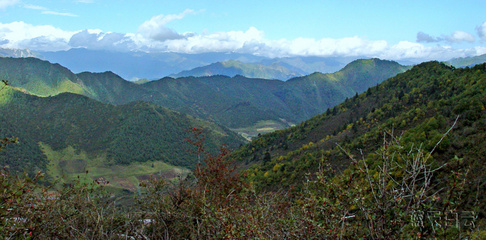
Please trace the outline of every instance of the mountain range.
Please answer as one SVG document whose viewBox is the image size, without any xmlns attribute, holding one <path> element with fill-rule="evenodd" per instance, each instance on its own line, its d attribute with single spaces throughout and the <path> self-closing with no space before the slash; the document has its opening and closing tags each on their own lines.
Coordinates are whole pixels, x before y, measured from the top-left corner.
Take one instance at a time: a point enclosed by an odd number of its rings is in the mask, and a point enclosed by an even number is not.
<svg viewBox="0 0 486 240">
<path fill-rule="evenodd" d="M 197 77 L 166 77 L 151 81 L 130 82 L 110 71 L 97 73 L 88 72 L 74 73 L 66 67 L 35 58 L 0 58 L 0 76 L 9 86 L 0 85 L 0 137 L 18 137 L 17 144 L 8 144 L 0 154 L 0 163 L 15 171 L 47 171 L 47 181 L 65 183 L 77 175 L 89 171 L 93 179 L 109 179 L 108 187 L 138 192 L 138 183 L 152 175 L 169 178 L 186 174 L 200 162 L 199 151 L 187 141 L 202 127 L 205 148 L 214 154 L 223 143 L 235 150 L 229 156 L 251 190 L 250 204 L 264 202 L 260 196 L 275 196 L 280 199 L 273 205 L 265 205 L 265 211 L 276 206 L 305 212 L 301 216 L 325 219 L 337 210 L 335 222 L 344 222 L 342 216 L 353 216 L 346 220 L 359 230 L 366 221 L 386 222 L 392 230 L 409 232 L 402 223 L 410 223 L 415 231 L 417 227 L 409 215 L 422 210 L 446 218 L 451 213 L 468 213 L 473 226 L 483 226 L 486 206 L 485 190 L 486 149 L 486 63 L 480 64 L 484 56 L 441 63 L 435 61 L 422 63 L 412 67 L 403 66 L 395 62 L 377 59 L 361 59 L 353 61 L 334 73 L 315 73 L 291 78 L 286 81 L 244 77 L 238 73 L 234 76 L 212 75 Z M 213 69 L 237 72 L 257 66 L 234 60 L 222 62 L 194 70 L 201 73 Z M 436 223 L 430 223 L 434 234 L 444 236 L 452 232 L 462 235 L 465 228 L 434 229 Z M 231 178 L 237 174 L 221 165 L 212 168 L 220 177 L 222 172 Z M 231 199 L 238 199 L 237 193 L 230 189 Z M 229 200 L 228 193 L 222 199 Z M 215 172 L 207 171 L 209 177 Z"/>
<path fill-rule="evenodd" d="M 233 149 L 246 142 L 240 136 L 224 127 L 183 114 L 146 102 L 136 101 L 122 105 L 113 105 L 100 102 L 78 94 L 63 93 L 50 97 L 40 97 L 23 92 L 20 88 L 6 87 L 0 93 L 0 136 L 19 138 L 19 143 L 10 145 L 0 155 L 2 165 L 8 165 L 12 171 L 41 171 L 48 172 L 50 177 L 60 177 L 66 180 L 87 170 L 93 172 L 95 177 L 105 177 L 118 174 L 118 178 L 124 175 L 133 180 L 131 186 L 136 186 L 137 178 L 147 174 L 164 171 L 171 165 L 192 170 L 197 164 L 197 156 L 191 153 L 196 150 L 185 140 L 193 138 L 188 130 L 194 127 L 204 127 L 205 147 L 209 152 L 216 153 L 223 144 Z M 160 168 L 148 168 L 142 173 L 138 172 L 130 174 L 112 170 L 125 167 L 138 168 L 149 165 L 149 163 Z"/>
<path fill-rule="evenodd" d="M 480 64 L 486 62 L 486 54 L 484 54 L 479 56 L 460 58 L 455 58 L 448 61 L 446 61 L 446 63 L 452 65 L 450 66 L 459 67 L 472 67 L 478 64 Z"/>
<path fill-rule="evenodd" d="M 221 62 L 233 60 L 246 64 L 242 71 L 253 72 L 253 76 L 244 76 L 249 77 L 266 76 L 267 79 L 276 79 L 285 80 L 297 73 L 300 75 L 306 75 L 315 72 L 319 72 L 328 73 L 337 71 L 356 58 L 293 57 L 279 58 L 269 58 L 247 54 L 235 53 L 212 53 L 188 54 L 168 52 L 156 53 L 134 52 L 114 52 L 98 50 L 90 50 L 79 48 L 65 51 L 49 52 L 39 52 L 38 54 L 42 59 L 47 60 L 53 63 L 58 63 L 68 68 L 73 72 L 78 73 L 87 71 L 92 72 L 100 72 L 111 71 L 116 73 L 127 80 L 146 79 L 152 80 L 190 70 L 196 68 L 202 67 Z M 254 71 L 263 67 L 266 73 L 260 73 Z M 227 75 L 222 72 L 215 72 L 211 75 Z M 271 75 L 268 69 L 272 69 L 275 74 Z"/>
<path fill-rule="evenodd" d="M 41 96 L 55 95 L 64 92 L 69 92 L 84 95 L 96 100 L 117 105 L 140 100 L 154 103 L 158 105 L 203 119 L 212 121 L 253 136 L 258 134 L 254 127 L 266 122 L 274 126 L 269 130 L 280 129 L 305 120 L 337 104 L 345 99 L 363 91 L 398 73 L 405 71 L 408 67 L 403 66 L 395 62 L 376 59 L 365 59 L 353 61 L 340 71 L 330 74 L 315 73 L 305 76 L 291 79 L 287 81 L 248 78 L 238 75 L 234 77 L 221 76 L 172 78 L 168 77 L 140 84 L 130 82 L 111 72 L 97 73 L 86 72 L 75 74 L 68 69 L 58 64 L 54 64 L 34 58 L 0 58 L 0 78 L 8 79 L 12 86 L 21 88 L 30 93 Z M 264 129 L 269 127 L 262 126 L 258 129 Z"/>
<path fill-rule="evenodd" d="M 239 61 L 233 60 L 229 60 L 227 61 L 219 62 L 215 63 L 205 66 L 196 68 L 189 70 L 183 71 L 177 74 L 170 75 L 170 77 L 178 78 L 179 77 L 187 77 L 191 76 L 196 77 L 222 75 L 233 77 L 239 75 L 251 78 L 276 79 L 285 80 L 304 75 L 299 72 L 292 71 L 282 66 L 277 64 L 273 64 L 269 66 L 261 64 L 254 64 L 244 63 Z"/>
<path fill-rule="evenodd" d="M 485 142 L 486 134 L 486 63 L 465 69 L 452 67 L 436 62 L 427 62 L 414 67 L 410 70 L 391 78 L 361 94 L 348 99 L 342 103 L 293 127 L 263 135 L 233 152 L 233 158 L 238 160 L 243 168 L 249 168 L 247 173 L 251 180 L 261 189 L 274 189 L 302 184 L 308 177 L 328 164 L 346 179 L 354 155 L 354 161 L 365 159 L 370 168 L 379 168 L 382 162 L 379 150 L 383 151 L 392 142 L 398 142 L 400 146 L 398 154 L 409 156 L 420 151 L 430 155 L 428 161 L 431 166 L 449 166 L 436 175 L 445 182 L 451 171 L 457 171 L 467 175 L 467 180 L 470 187 L 464 191 L 471 195 L 471 199 L 475 199 L 475 192 L 485 190 L 484 179 L 486 148 Z M 468 199 L 462 199 L 466 204 L 473 204 Z"/>
<path fill-rule="evenodd" d="M 0 78 L 8 81 L 9 86 L 1 91 L 1 136 L 19 138 L 19 143 L 11 146 L 0 155 L 3 163 L 18 171 L 24 169 L 48 171 L 50 177 L 60 177 L 66 180 L 84 169 L 90 169 L 98 177 L 106 177 L 106 169 L 141 168 L 145 170 L 127 175 L 131 183 L 117 182 L 116 186 L 123 188 L 125 183 L 132 190 L 139 178 L 148 173 L 180 167 L 190 169 L 196 166 L 196 158 L 187 152 L 192 147 L 183 140 L 192 137 L 184 129 L 203 126 L 206 132 L 207 149 L 215 152 L 222 143 L 234 149 L 246 141 L 228 128 L 237 131 L 248 139 L 269 131 L 285 128 L 322 112 L 343 100 L 407 69 L 395 62 L 376 59 L 356 60 L 338 72 L 331 74 L 316 73 L 286 81 L 248 78 L 239 75 L 232 77 L 223 76 L 164 78 L 139 84 L 124 79 L 112 72 L 95 73 L 87 72 L 76 74 L 63 66 L 35 58 L 0 58 Z M 155 168 L 147 167 L 150 161 Z M 169 164 L 174 167 L 168 167 L 159 163 Z M 111 177 L 121 173 L 117 170 Z"/>
</svg>

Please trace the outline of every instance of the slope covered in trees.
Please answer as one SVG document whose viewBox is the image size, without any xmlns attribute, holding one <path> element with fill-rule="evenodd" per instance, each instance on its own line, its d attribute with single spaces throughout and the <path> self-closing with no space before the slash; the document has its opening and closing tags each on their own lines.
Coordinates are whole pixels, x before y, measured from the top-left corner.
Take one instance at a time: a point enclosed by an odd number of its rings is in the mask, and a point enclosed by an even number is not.
<svg viewBox="0 0 486 240">
<path fill-rule="evenodd" d="M 342 70 L 332 74 L 315 73 L 307 76 L 291 79 L 285 82 L 275 80 L 251 79 L 240 76 L 230 77 L 220 76 L 192 78 L 192 77 L 175 79 L 169 78 L 149 82 L 142 85 L 147 88 L 162 93 L 154 97 L 154 102 L 164 106 L 172 105 L 178 111 L 205 118 L 211 117 L 216 121 L 233 128 L 249 126 L 263 120 L 285 121 L 295 123 L 300 122 L 322 112 L 358 92 L 364 91 L 368 88 L 388 78 L 406 70 L 406 68 L 394 62 L 374 59 L 355 61 Z"/>
<path fill-rule="evenodd" d="M 186 77 L 190 76 L 197 77 L 205 76 L 222 75 L 233 77 L 237 75 L 244 76 L 250 78 L 273 79 L 286 80 L 295 77 L 302 76 L 302 74 L 298 72 L 290 70 L 283 66 L 277 64 L 273 64 L 269 66 L 258 64 L 244 63 L 239 61 L 233 60 L 229 60 L 211 64 L 206 66 L 196 68 L 189 70 L 183 71 L 179 73 L 171 75 L 169 76 L 174 78 L 182 77 Z"/>
<path fill-rule="evenodd" d="M 72 148 L 78 153 L 87 153 L 89 159 L 100 159 L 105 166 L 125 165 L 136 162 L 159 161 L 173 165 L 191 168 L 195 167 L 197 160 L 188 150 L 188 144 L 185 140 L 189 135 L 185 130 L 194 127 L 204 127 L 207 132 L 207 148 L 214 152 L 223 144 L 235 148 L 245 141 L 236 134 L 223 127 L 176 112 L 161 107 L 153 104 L 139 101 L 116 106 L 99 102 L 84 96 L 68 93 L 64 93 L 51 97 L 39 97 L 23 93 L 9 87 L 0 92 L 0 110 L 1 136 L 18 138 L 19 144 L 8 145 L 6 150 L 0 154 L 1 165 L 9 165 L 11 169 L 20 171 L 27 170 L 31 171 L 40 170 L 45 171 L 49 168 L 46 150 L 53 151 L 61 151 L 67 148 Z"/>
<path fill-rule="evenodd" d="M 436 62 L 428 62 L 420 65 L 383 83 L 349 99 L 328 111 L 292 128 L 264 135 L 230 155 L 224 148 L 219 155 L 204 155 L 205 164 L 197 167 L 194 172 L 195 179 L 184 179 L 174 186 L 160 178 L 152 178 L 144 183 L 138 202 L 127 213 L 115 208 L 113 202 L 117 198 L 103 193 L 103 183 L 81 179 L 60 189 L 54 199 L 49 192 L 32 182 L 38 178 L 16 177 L 0 169 L 0 197 L 7 207 L 0 210 L 5 217 L 0 220 L 7 227 L 0 229 L 1 233 L 16 237 L 53 238 L 116 238 L 122 237 L 165 239 L 171 238 L 292 239 L 357 239 L 361 238 L 384 239 L 430 239 L 482 239 L 485 235 L 485 200 L 484 157 L 486 124 L 485 113 L 486 64 L 464 69 L 455 69 Z M 239 164 L 251 163 L 241 175 L 236 171 L 231 159 L 239 160 Z M 199 149 L 202 139 L 198 129 L 194 129 L 193 149 Z M 24 219 L 18 222 L 9 219 Z"/>
<path fill-rule="evenodd" d="M 339 223 L 350 227 L 345 229 L 355 233 L 366 224 L 375 237 L 417 232 L 415 236 L 444 236 L 448 234 L 459 234 L 469 226 L 473 227 L 481 224 L 485 217 L 486 163 L 486 64 L 464 69 L 456 69 L 437 62 L 427 62 L 419 65 L 343 102 L 337 106 L 294 127 L 264 135 L 235 151 L 231 157 L 239 161 L 240 168 L 244 169 L 252 186 L 263 191 L 276 191 L 286 187 L 298 193 L 306 192 L 308 198 L 300 198 L 311 213 L 319 208 L 324 219 L 332 214 L 344 216 Z M 453 217 L 458 220 L 451 225 Z M 425 221 L 418 223 L 419 217 Z"/>
<path fill-rule="evenodd" d="M 365 92 L 347 100 L 341 104 L 294 127 L 261 136 L 233 153 L 235 158 L 242 164 L 250 164 L 248 171 L 249 179 L 261 189 L 277 189 L 283 186 L 300 185 L 318 169 L 328 165 L 346 176 L 350 177 L 352 166 L 362 159 L 376 175 L 383 162 L 383 151 L 393 142 L 399 142 L 400 152 L 405 155 L 419 151 L 431 154 L 427 160 L 429 165 L 437 167 L 434 189 L 438 191 L 451 182 L 451 174 L 459 174 L 467 184 L 460 189 L 463 194 L 455 203 L 465 207 L 480 206 L 484 209 L 485 176 L 486 136 L 486 64 L 464 69 L 455 69 L 436 62 L 428 62 L 416 66 L 404 73 L 400 74 Z M 452 126 L 452 130 L 444 137 L 444 134 Z M 441 197 L 447 197 L 443 191 Z"/>
<path fill-rule="evenodd" d="M 224 76 L 174 78 L 166 78 L 141 84 L 136 84 L 126 81 L 112 72 L 74 74 L 67 69 L 57 64 L 53 64 L 33 58 L 22 59 L 0 58 L 0 77 L 9 80 L 12 86 L 21 88 L 32 94 L 44 96 L 54 95 L 64 92 L 71 92 L 81 94 L 100 101 L 113 104 L 124 104 L 134 101 L 141 100 L 149 102 L 200 118 L 213 121 L 232 128 L 236 128 L 252 126 L 261 121 L 271 120 L 279 123 L 283 126 L 287 126 L 291 123 L 298 123 L 324 111 L 345 99 L 405 70 L 407 68 L 395 62 L 376 59 L 360 60 L 351 63 L 342 70 L 332 74 L 315 73 L 304 77 L 295 78 L 286 82 L 280 81 L 248 78 L 240 76 L 230 77 Z"/>
</svg>

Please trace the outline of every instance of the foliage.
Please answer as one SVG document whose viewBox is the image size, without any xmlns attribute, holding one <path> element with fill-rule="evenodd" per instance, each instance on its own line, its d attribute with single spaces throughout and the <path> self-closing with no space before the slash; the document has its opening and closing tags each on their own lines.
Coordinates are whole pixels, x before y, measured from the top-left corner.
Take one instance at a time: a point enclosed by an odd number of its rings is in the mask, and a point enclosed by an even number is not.
<svg viewBox="0 0 486 240">
<path fill-rule="evenodd" d="M 53 97 L 41 98 L 10 89 L 13 100 L 0 108 L 0 119 L 2 123 L 1 136 L 15 136 L 19 139 L 19 143 L 11 146 L 8 151 L 0 153 L 0 164 L 9 165 L 12 171 L 22 171 L 27 168 L 32 172 L 47 170 L 47 159 L 41 146 L 48 146 L 55 151 L 59 151 L 68 147 L 72 147 L 77 151 L 85 152 L 92 159 L 102 158 L 105 165 L 125 165 L 135 162 L 162 161 L 173 165 L 187 167 L 194 169 L 197 162 L 186 150 L 191 146 L 183 140 L 189 135 L 183 130 L 193 125 L 206 127 L 208 151 L 217 153 L 219 145 L 226 144 L 233 149 L 245 141 L 236 134 L 225 128 L 148 103 L 136 102 L 120 106 L 115 106 L 98 102 L 83 96 L 65 93 Z"/>
<path fill-rule="evenodd" d="M 233 77 L 237 75 L 241 75 L 250 78 L 273 79 L 277 79 L 284 80 L 303 75 L 298 72 L 289 70 L 289 69 L 279 64 L 275 64 L 268 66 L 260 64 L 255 64 L 245 63 L 235 60 L 229 60 L 227 61 L 219 62 L 208 65 L 207 66 L 199 67 L 193 69 L 180 72 L 180 73 L 171 75 L 171 77 L 179 78 L 180 77 L 186 77 L 190 76 L 197 77 L 205 76 L 222 75 Z"/>
<path fill-rule="evenodd" d="M 332 74 L 322 74 L 318 73 L 303 77 L 295 78 L 286 82 L 275 80 L 258 79 L 248 78 L 238 75 L 234 77 L 218 76 L 204 77 L 164 78 L 142 84 L 137 84 L 125 80 L 112 72 L 96 73 L 83 72 L 77 75 L 57 64 L 53 64 L 34 58 L 17 59 L 11 58 L 0 58 L 0 77 L 9 79 L 12 85 L 31 94 L 43 96 L 55 95 L 65 92 L 81 94 L 106 103 L 121 105 L 136 101 L 142 101 L 151 102 L 164 107 L 199 118 L 216 122 L 230 128 L 238 128 L 252 126 L 260 121 L 271 120 L 278 122 L 284 126 L 303 121 L 341 102 L 347 97 L 351 97 L 357 92 L 363 92 L 368 88 L 407 69 L 403 66 L 395 62 L 373 59 L 355 61 L 342 70 Z"/>
<path fill-rule="evenodd" d="M 18 176 L 11 175 L 5 169 L 1 171 L 0 198 L 2 204 L 1 235 L 7 238 L 43 239 L 47 238 L 110 239 L 291 239 L 419 238 L 462 238 L 484 234 L 484 225 L 478 225 L 478 204 L 469 209 L 460 202 L 468 193 L 466 189 L 469 184 L 468 172 L 461 172 L 457 165 L 439 165 L 432 157 L 433 151 L 427 152 L 421 147 L 404 148 L 401 137 L 389 133 L 383 136 L 383 144 L 375 154 L 358 159 L 342 148 L 353 164 L 343 174 L 337 175 L 329 163 L 323 160 L 315 178 L 308 178 L 302 189 L 293 189 L 267 193 L 255 191 L 251 184 L 246 183 L 231 161 L 226 150 L 215 156 L 204 152 L 204 137 L 200 128 L 192 128 L 188 131 L 196 136 L 191 141 L 196 148 L 195 153 L 203 157 L 203 162 L 194 172 L 193 177 L 181 178 L 176 182 L 168 182 L 161 178 L 153 177 L 143 184 L 144 190 L 138 199 L 139 204 L 126 211 L 115 207 L 113 197 L 106 195 L 102 183 L 94 182 L 88 177 L 80 177 L 72 184 L 66 185 L 58 191 L 53 192 L 36 184 L 36 180 L 43 176 L 37 175 L 32 179 L 26 175 Z M 443 180 L 440 171 L 455 173 Z M 437 185 L 445 180 L 446 184 Z"/>
<path fill-rule="evenodd" d="M 264 135 L 237 150 L 233 156 L 242 163 L 259 163 L 249 170 L 248 174 L 262 188 L 270 189 L 302 183 L 306 172 L 317 168 L 322 156 L 329 160 L 333 167 L 342 172 L 350 162 L 335 144 L 337 142 L 356 155 L 361 148 L 366 154 L 376 151 L 381 142 L 380 136 L 385 132 L 403 133 L 402 144 L 409 149 L 412 143 L 422 142 L 425 151 L 430 151 L 448 126 L 452 124 L 456 116 L 460 115 L 455 131 L 445 138 L 433 155 L 440 163 L 446 163 L 456 155 L 473 166 L 473 174 L 478 181 L 483 181 L 479 173 L 484 169 L 484 139 L 486 132 L 484 128 L 485 116 L 484 102 L 486 89 L 484 64 L 470 69 L 454 69 L 435 62 L 421 64 L 406 72 L 389 79 L 378 86 L 369 89 L 364 93 L 350 98 L 341 104 L 294 127 Z M 271 155 L 271 162 L 264 162 L 263 159 L 267 152 Z M 279 171 L 271 171 L 276 164 L 280 165 Z"/>
</svg>

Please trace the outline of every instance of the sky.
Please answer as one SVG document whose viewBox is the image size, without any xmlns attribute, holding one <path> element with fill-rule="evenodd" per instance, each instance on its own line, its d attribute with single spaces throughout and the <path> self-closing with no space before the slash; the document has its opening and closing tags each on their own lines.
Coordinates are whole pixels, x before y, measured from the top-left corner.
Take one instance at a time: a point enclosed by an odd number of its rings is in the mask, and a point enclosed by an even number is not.
<svg viewBox="0 0 486 240">
<path fill-rule="evenodd" d="M 96 50 L 193 53 L 214 52 L 238 52 L 270 57 L 303 56 L 344 57 L 374 57 L 393 60 L 448 60 L 452 58 L 486 54 L 486 0 L 480 0 L 405 0 L 302 0 L 298 1 L 282 0 L 247 0 L 243 1 L 229 0 L 140 0 L 136 1 L 120 0 L 0 0 L 0 48 L 28 49 L 38 51 L 59 51 L 74 48 L 84 48 Z"/>
</svg>

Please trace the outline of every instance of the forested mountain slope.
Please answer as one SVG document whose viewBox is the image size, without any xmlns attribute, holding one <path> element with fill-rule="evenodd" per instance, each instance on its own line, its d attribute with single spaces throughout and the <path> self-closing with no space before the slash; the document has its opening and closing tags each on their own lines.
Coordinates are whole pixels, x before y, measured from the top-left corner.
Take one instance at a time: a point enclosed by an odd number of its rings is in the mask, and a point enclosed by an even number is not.
<svg viewBox="0 0 486 240">
<path fill-rule="evenodd" d="M 239 75 L 251 78 L 274 79 L 285 80 L 295 77 L 304 75 L 296 71 L 292 71 L 283 66 L 277 64 L 273 64 L 268 66 L 262 64 L 258 64 L 244 63 L 239 61 L 233 60 L 229 60 L 215 63 L 209 65 L 196 68 L 189 70 L 183 71 L 179 73 L 170 75 L 170 77 L 176 77 L 174 78 L 191 76 L 198 77 L 204 76 L 223 75 L 233 77 Z"/>
<path fill-rule="evenodd" d="M 410 151 L 421 149 L 427 152 L 431 151 L 450 127 L 455 126 L 435 149 L 431 156 L 436 165 L 445 164 L 454 169 L 444 168 L 441 176 L 445 177 L 452 171 L 467 174 L 467 179 L 470 183 L 469 194 L 474 195 L 479 190 L 485 191 L 486 151 L 486 74 L 486 64 L 478 65 L 472 68 L 456 69 L 437 62 L 427 62 L 416 66 L 406 72 L 389 79 L 378 86 L 370 88 L 364 93 L 349 99 L 335 107 L 294 127 L 264 135 L 234 152 L 234 157 L 242 164 L 257 164 L 250 167 L 249 172 L 250 179 L 263 189 L 273 189 L 302 183 L 308 173 L 313 174 L 322 166 L 328 164 L 341 171 L 350 167 L 351 160 L 344 150 L 357 159 L 365 158 L 370 165 L 379 166 L 376 150 L 383 149 L 385 143 L 392 137 L 399 139 L 403 149 Z"/>
<path fill-rule="evenodd" d="M 7 80 L 13 86 L 35 95 L 46 96 L 54 95 L 64 92 L 78 93 L 100 101 L 117 105 L 139 100 L 150 102 L 184 113 L 200 118 L 213 121 L 232 128 L 237 128 L 253 126 L 261 121 L 273 121 L 279 123 L 281 127 L 300 122 L 322 112 L 349 97 L 407 69 L 395 62 L 376 59 L 358 60 L 351 63 L 342 70 L 332 74 L 315 73 L 304 77 L 295 78 L 286 82 L 275 80 L 254 79 L 240 76 L 230 77 L 223 76 L 174 78 L 166 78 L 141 84 L 135 84 L 125 80 L 111 72 L 74 74 L 62 66 L 33 58 L 18 59 L 10 58 L 0 58 L 0 78 Z"/>
<path fill-rule="evenodd" d="M 98 159 L 103 166 L 125 165 L 139 162 L 158 161 L 181 167 L 192 168 L 196 167 L 197 159 L 189 150 L 193 150 L 190 145 L 185 139 L 192 136 L 185 130 L 194 127 L 205 127 L 207 148 L 214 152 L 218 150 L 223 143 L 231 148 L 237 147 L 245 141 L 235 133 L 217 125 L 149 103 L 138 101 L 116 106 L 99 102 L 84 96 L 68 93 L 64 93 L 51 97 L 39 97 L 23 93 L 11 87 L 6 87 L 0 93 L 0 136 L 7 137 L 17 137 L 20 143 L 7 146 L 6 151 L 0 152 L 0 165 L 9 165 L 12 169 L 20 171 L 47 170 L 49 166 L 46 149 L 50 151 L 61 151 L 67 148 L 72 148 L 78 153 L 85 153 L 91 160 Z"/>
<path fill-rule="evenodd" d="M 250 126 L 260 121 L 267 120 L 282 121 L 298 123 L 322 112 L 358 92 L 364 91 L 369 87 L 408 69 L 395 62 L 373 59 L 354 61 L 342 70 L 332 74 L 315 73 L 310 75 L 291 79 L 285 82 L 275 80 L 251 79 L 240 76 L 231 77 L 221 76 L 203 77 L 195 78 L 191 77 L 174 79 L 166 78 L 146 83 L 141 86 L 161 93 L 161 95 L 154 95 L 152 101 L 164 106 L 169 106 L 173 109 L 206 119 L 212 117 L 213 120 L 233 128 Z"/>
</svg>

